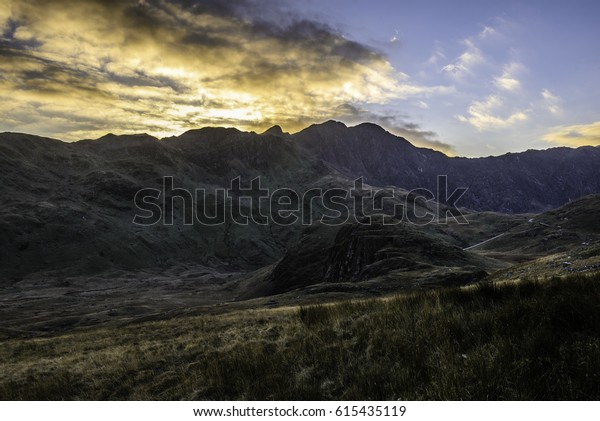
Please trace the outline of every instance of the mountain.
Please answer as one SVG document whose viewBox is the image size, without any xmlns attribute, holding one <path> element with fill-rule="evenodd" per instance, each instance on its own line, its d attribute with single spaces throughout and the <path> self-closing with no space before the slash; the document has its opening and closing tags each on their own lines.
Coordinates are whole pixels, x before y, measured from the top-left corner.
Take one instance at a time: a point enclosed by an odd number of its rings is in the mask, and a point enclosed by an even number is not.
<svg viewBox="0 0 600 421">
<path fill-rule="evenodd" d="M 147 317 L 181 308 L 207 306 L 277 295 L 278 302 L 293 303 L 301 297 L 378 295 L 398 290 L 473 283 L 492 273 L 509 279 L 516 273 L 546 270 L 551 263 L 557 271 L 564 270 L 561 262 L 573 260 L 573 271 L 596 266 L 598 196 L 576 200 L 580 196 L 600 192 L 600 148 L 554 149 L 483 158 L 453 158 L 429 149 L 419 148 L 371 123 L 350 127 L 331 121 L 288 135 L 278 125 L 260 134 L 224 128 L 202 128 L 161 140 L 146 134 L 117 136 L 113 134 L 72 143 L 25 134 L 0 133 L 0 291 L 5 305 L 0 314 L 10 330 L 52 331 L 88 324 L 107 323 L 116 318 Z M 300 219 L 292 223 L 237 223 L 241 215 L 257 215 L 257 191 L 247 189 L 256 177 L 276 200 L 286 199 L 283 188 L 298 194 Z M 173 210 L 162 215 L 165 221 L 173 214 L 173 224 L 134 225 L 139 210 L 133 199 L 141 189 L 158 189 L 162 196 L 155 203 L 173 203 Z M 220 224 L 185 223 L 184 215 L 204 210 L 207 215 L 217 215 L 225 201 L 219 192 L 230 188 L 237 177 L 242 185 L 231 190 L 234 197 L 248 195 L 238 210 L 223 207 L 225 217 Z M 426 188 L 436 193 L 437 175 L 447 175 L 449 191 L 462 186 L 470 187 L 457 203 L 446 203 L 444 196 L 425 201 L 414 188 Z M 314 192 L 344 192 L 335 202 L 301 200 Z M 462 212 L 468 225 L 452 220 L 443 224 L 427 223 L 429 217 L 441 218 Z M 191 211 L 180 187 L 200 196 Z M 357 219 L 345 217 L 359 212 L 359 199 L 368 199 Z M 166 176 L 172 177 L 174 190 L 163 191 Z M 394 215 L 391 226 L 381 219 L 381 214 Z M 352 192 L 358 178 L 362 178 L 362 190 Z M 374 191 L 387 200 L 378 202 L 371 197 Z M 349 215 L 335 211 L 344 205 Z M 551 254 L 553 261 L 541 261 Z"/>
<path fill-rule="evenodd" d="M 164 176 L 172 176 L 177 187 L 208 189 L 229 188 L 233 179 L 240 176 L 243 184 L 260 175 L 263 188 L 289 188 L 302 193 L 311 188 L 350 188 L 359 176 L 371 187 L 395 186 L 398 201 L 412 189 L 423 187 L 435 192 L 438 174 L 447 174 L 450 192 L 458 186 L 470 187 L 456 205 L 478 211 L 537 212 L 558 206 L 586 194 L 600 192 L 600 148 L 587 147 L 575 149 L 561 148 L 484 158 L 451 158 L 432 150 L 419 148 L 375 125 L 366 123 L 351 128 L 332 120 L 289 135 L 276 126 L 261 134 L 221 128 L 207 128 L 189 131 L 179 136 L 159 140 L 146 134 L 118 136 L 110 134 L 97 139 L 70 143 L 24 134 L 0 133 L 1 203 L 0 224 L 3 234 L 0 243 L 2 272 L 16 277 L 41 270 L 66 270 L 73 267 L 73 273 L 93 273 L 117 266 L 127 269 L 172 265 L 174 261 L 201 263 L 211 267 L 226 267 L 230 270 L 254 270 L 275 262 L 293 247 L 301 234 L 302 226 L 253 225 L 241 226 L 227 221 L 220 227 L 178 224 L 174 229 L 165 226 L 141 227 L 131 223 L 136 210 L 133 201 L 135 193 L 145 187 L 161 189 Z M 318 207 L 312 210 L 318 215 L 324 210 Z"/>
<path fill-rule="evenodd" d="M 378 186 L 389 185 L 399 186 L 407 190 L 425 188 L 436 193 L 438 175 L 447 175 L 450 192 L 459 187 L 468 187 L 468 191 L 460 200 L 460 205 L 479 211 L 495 211 L 509 213 L 541 212 L 561 205 L 582 196 L 600 192 L 600 147 L 557 148 L 540 151 L 531 150 L 520 153 L 509 153 L 498 157 L 475 158 L 450 157 L 433 150 L 415 147 L 404 138 L 398 137 L 373 124 L 364 123 L 354 127 L 347 127 L 342 123 L 330 121 L 323 124 L 311 126 L 291 137 L 335 170 L 354 178 L 363 176 L 369 184 Z"/>
</svg>

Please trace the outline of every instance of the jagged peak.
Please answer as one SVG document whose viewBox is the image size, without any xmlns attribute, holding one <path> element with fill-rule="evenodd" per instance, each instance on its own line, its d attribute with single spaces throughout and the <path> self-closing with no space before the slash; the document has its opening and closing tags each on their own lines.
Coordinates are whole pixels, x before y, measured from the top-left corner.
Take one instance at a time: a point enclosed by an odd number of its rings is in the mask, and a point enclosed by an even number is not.
<svg viewBox="0 0 600 421">
<path fill-rule="evenodd" d="M 287 134 L 282 130 L 281 126 L 277 125 L 274 125 L 262 133 L 260 134 L 266 135 L 283 136 Z"/>
</svg>

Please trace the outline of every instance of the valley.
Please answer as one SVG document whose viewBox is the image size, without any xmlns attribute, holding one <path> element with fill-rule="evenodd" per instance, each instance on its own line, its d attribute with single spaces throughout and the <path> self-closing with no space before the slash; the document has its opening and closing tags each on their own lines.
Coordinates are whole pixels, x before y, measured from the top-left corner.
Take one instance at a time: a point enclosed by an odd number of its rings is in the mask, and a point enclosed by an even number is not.
<svg viewBox="0 0 600 421">
<path fill-rule="evenodd" d="M 374 125 L 365 124 L 349 128 L 338 122 L 325 122 L 290 136 L 275 128 L 259 135 L 231 129 L 208 128 L 188 132 L 177 138 L 159 140 L 146 135 L 106 137 L 69 144 L 29 135 L 0 134 L 0 164 L 3 169 L 0 254 L 0 295 L 1 337 L 6 338 L 44 336 L 97 326 L 121 326 L 136 322 L 193 314 L 222 314 L 232 311 L 385 296 L 400 292 L 472 284 L 489 280 L 515 280 L 525 276 L 541 277 L 598 271 L 600 197 L 592 195 L 575 201 L 563 193 L 564 206 L 550 210 L 558 196 L 541 187 L 517 208 L 529 213 L 506 213 L 505 205 L 485 200 L 485 189 L 497 189 L 501 176 L 488 186 L 468 182 L 469 189 L 456 205 L 437 202 L 413 189 L 418 182 L 435 190 L 433 171 L 447 170 L 450 189 L 462 180 L 451 168 L 462 170 L 467 163 L 476 171 L 480 161 L 446 157 L 435 151 L 417 148 Z M 309 208 L 299 203 L 302 210 L 314 223 L 238 225 L 229 215 L 221 225 L 187 224 L 183 219 L 185 202 L 171 189 L 173 225 L 132 223 L 137 211 L 133 197 L 140 188 L 161 188 L 164 175 L 172 176 L 177 188 L 203 188 L 208 193 L 227 188 L 237 176 L 245 183 L 260 176 L 261 186 L 275 192 L 283 187 L 301 195 L 308 190 L 352 192 L 338 200 L 355 220 L 337 215 L 322 201 Z M 600 154 L 584 152 L 577 166 L 590 175 L 580 176 L 553 164 L 560 159 L 568 160 L 580 150 L 553 150 L 515 154 L 516 162 L 528 159 L 529 154 L 545 154 L 540 165 L 506 170 L 515 184 L 501 187 L 514 190 L 511 202 L 523 194 L 521 178 L 552 172 L 566 190 L 570 184 L 580 186 L 577 194 L 600 191 L 598 171 Z M 207 199 L 206 203 L 195 203 L 212 216 L 221 202 Z M 369 159 L 385 159 L 391 147 L 397 162 L 374 166 Z M 248 214 L 256 211 L 256 200 L 239 208 Z M 360 191 L 352 193 L 359 176 L 366 180 Z M 472 179 L 482 184 L 486 173 Z M 482 160 L 502 159 L 512 161 L 512 156 Z M 319 221 L 327 214 L 327 223 Z"/>
</svg>

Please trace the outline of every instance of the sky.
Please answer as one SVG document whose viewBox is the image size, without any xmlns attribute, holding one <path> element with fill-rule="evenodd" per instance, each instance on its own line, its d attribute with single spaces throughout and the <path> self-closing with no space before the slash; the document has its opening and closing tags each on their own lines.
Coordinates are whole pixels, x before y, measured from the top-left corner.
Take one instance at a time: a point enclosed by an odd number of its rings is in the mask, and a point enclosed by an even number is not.
<svg viewBox="0 0 600 421">
<path fill-rule="evenodd" d="M 301 2 L 288 0 L 0 0 L 0 131 L 25 132 L 71 141 L 114 133 L 148 133 L 161 138 L 205 126 L 224 126 L 260 132 L 275 124 L 292 133 L 312 124 L 334 119 L 352 125 L 367 121 L 376 123 L 420 146 L 437 149 L 450 155 L 483 156 L 560 146 L 600 145 L 600 1 L 528 1 L 306 0 Z"/>
</svg>

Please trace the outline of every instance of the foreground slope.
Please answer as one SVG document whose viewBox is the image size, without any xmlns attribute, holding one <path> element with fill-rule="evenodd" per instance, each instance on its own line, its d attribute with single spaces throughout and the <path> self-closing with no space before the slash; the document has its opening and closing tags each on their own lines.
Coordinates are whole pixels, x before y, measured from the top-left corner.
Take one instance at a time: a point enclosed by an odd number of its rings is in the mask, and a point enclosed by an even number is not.
<svg viewBox="0 0 600 421">
<path fill-rule="evenodd" d="M 246 311 L 215 316 L 207 315 L 139 323 L 127 327 L 94 329 L 46 338 L 6 340 L 0 348 L 0 399 L 59 400 L 63 399 L 250 400 L 363 400 L 414 400 L 418 399 L 457 400 L 600 400 L 600 277 L 578 275 L 544 281 L 480 285 L 476 287 L 405 294 L 392 298 L 340 303 L 331 305 Z"/>
</svg>

